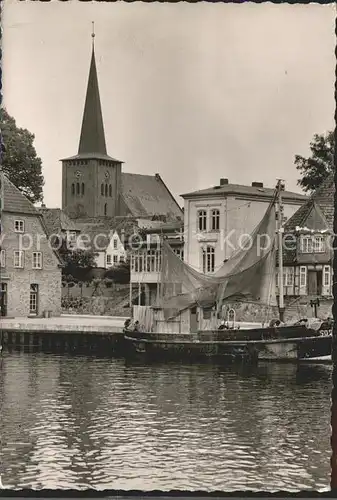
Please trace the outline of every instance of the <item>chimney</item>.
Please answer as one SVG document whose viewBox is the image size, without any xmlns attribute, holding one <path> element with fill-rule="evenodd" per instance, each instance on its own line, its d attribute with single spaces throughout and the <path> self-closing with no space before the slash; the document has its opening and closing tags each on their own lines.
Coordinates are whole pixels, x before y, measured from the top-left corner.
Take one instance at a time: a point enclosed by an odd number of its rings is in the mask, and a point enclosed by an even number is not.
<svg viewBox="0 0 337 500">
<path fill-rule="evenodd" d="M 228 185 L 229 183 L 229 182 L 228 178 L 220 178 L 220 186 Z"/>
<path fill-rule="evenodd" d="M 263 183 L 261 182 L 252 182 L 252 187 L 263 188 Z"/>
</svg>

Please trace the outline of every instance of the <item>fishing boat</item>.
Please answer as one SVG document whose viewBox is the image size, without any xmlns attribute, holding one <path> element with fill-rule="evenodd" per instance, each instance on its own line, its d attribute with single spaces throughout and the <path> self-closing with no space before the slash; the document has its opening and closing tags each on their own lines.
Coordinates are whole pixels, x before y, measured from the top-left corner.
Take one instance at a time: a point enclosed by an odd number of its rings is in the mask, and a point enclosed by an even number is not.
<svg viewBox="0 0 337 500">
<path fill-rule="evenodd" d="M 282 251 L 276 251 L 282 248 L 283 229 L 282 224 L 282 198 L 283 184 L 280 180 L 276 187 L 274 196 L 263 218 L 248 239 L 249 244 L 244 243 L 221 267 L 217 272 L 211 275 L 198 272 L 178 257 L 165 240 L 162 241 L 160 290 L 156 304 L 149 306 L 133 306 L 133 319 L 136 324 L 136 328 L 128 326 L 125 330 L 126 353 L 166 359 L 182 359 L 186 361 L 198 359 L 245 360 L 251 362 L 261 360 L 296 361 L 306 361 L 324 359 L 331 356 L 332 338 L 332 321 L 323 321 L 316 318 L 287 325 L 283 323 L 284 303 L 282 278 L 279 282 L 278 296 L 276 296 L 276 281 L 277 259 L 280 276 L 283 276 Z M 250 324 L 236 321 L 237 306 L 243 303 L 250 303 L 260 307 L 263 318 L 260 323 Z M 280 319 L 272 319 L 277 309 Z"/>
</svg>

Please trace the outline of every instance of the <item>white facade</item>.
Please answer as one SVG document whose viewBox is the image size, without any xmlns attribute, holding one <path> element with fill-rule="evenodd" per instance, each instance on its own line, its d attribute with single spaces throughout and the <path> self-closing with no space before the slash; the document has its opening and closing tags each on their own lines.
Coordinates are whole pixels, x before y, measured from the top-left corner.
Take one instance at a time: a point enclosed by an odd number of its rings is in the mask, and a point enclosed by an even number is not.
<svg viewBox="0 0 337 500">
<path fill-rule="evenodd" d="M 184 215 L 184 238 L 185 242 L 184 253 L 184 260 L 191 266 L 201 272 L 211 273 L 217 271 L 226 259 L 230 257 L 244 239 L 244 235 L 250 235 L 263 217 L 272 198 L 251 195 L 229 194 L 219 194 L 215 193 L 202 196 L 192 196 L 188 198 L 185 194 Z M 290 201 L 284 201 L 284 218 L 290 218 L 298 209 L 304 201 L 294 199 Z"/>
<path fill-rule="evenodd" d="M 109 244 L 104 251 L 98 251 L 95 259 L 97 267 L 107 269 L 118 265 L 120 261 L 125 261 L 127 257 L 127 253 L 121 240 L 117 232 L 116 231 L 112 233 Z"/>
</svg>

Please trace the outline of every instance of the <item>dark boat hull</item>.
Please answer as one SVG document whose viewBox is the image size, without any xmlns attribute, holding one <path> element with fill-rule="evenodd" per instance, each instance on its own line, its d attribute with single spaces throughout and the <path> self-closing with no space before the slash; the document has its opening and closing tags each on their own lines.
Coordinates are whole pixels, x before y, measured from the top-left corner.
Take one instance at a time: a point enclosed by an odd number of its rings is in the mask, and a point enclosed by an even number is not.
<svg viewBox="0 0 337 500">
<path fill-rule="evenodd" d="M 242 336 L 235 332 L 233 336 L 228 337 L 228 333 L 218 332 L 210 338 L 206 338 L 209 333 L 203 332 L 199 334 L 181 334 L 177 335 L 167 334 L 142 333 L 125 335 L 126 349 L 127 354 L 147 357 L 157 359 L 183 360 L 187 361 L 198 360 L 219 360 L 229 362 L 240 360 L 241 361 L 255 362 L 259 360 L 270 361 L 318 361 L 322 359 L 331 357 L 332 337 L 330 330 L 323 335 L 316 331 L 305 328 L 297 328 L 287 331 L 285 336 L 278 336 L 276 331 L 271 335 L 264 331 L 263 333 L 266 338 L 262 338 L 260 328 L 260 338 L 247 340 L 247 336 L 254 337 L 256 332 L 245 332 Z"/>
</svg>

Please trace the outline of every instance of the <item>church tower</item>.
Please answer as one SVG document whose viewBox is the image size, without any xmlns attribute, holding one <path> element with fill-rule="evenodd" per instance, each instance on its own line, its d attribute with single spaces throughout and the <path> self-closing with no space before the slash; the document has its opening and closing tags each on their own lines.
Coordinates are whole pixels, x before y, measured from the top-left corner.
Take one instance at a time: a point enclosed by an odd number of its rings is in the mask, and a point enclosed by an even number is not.
<svg viewBox="0 0 337 500">
<path fill-rule="evenodd" d="M 62 160 L 62 209 L 67 212 L 70 217 L 77 218 L 92 218 L 108 216 L 112 217 L 120 214 L 121 168 L 122 162 L 112 158 L 107 154 L 104 129 L 96 67 L 94 42 L 95 34 L 93 29 L 92 38 L 92 51 L 90 68 L 80 138 L 78 151 L 77 155 Z"/>
</svg>

